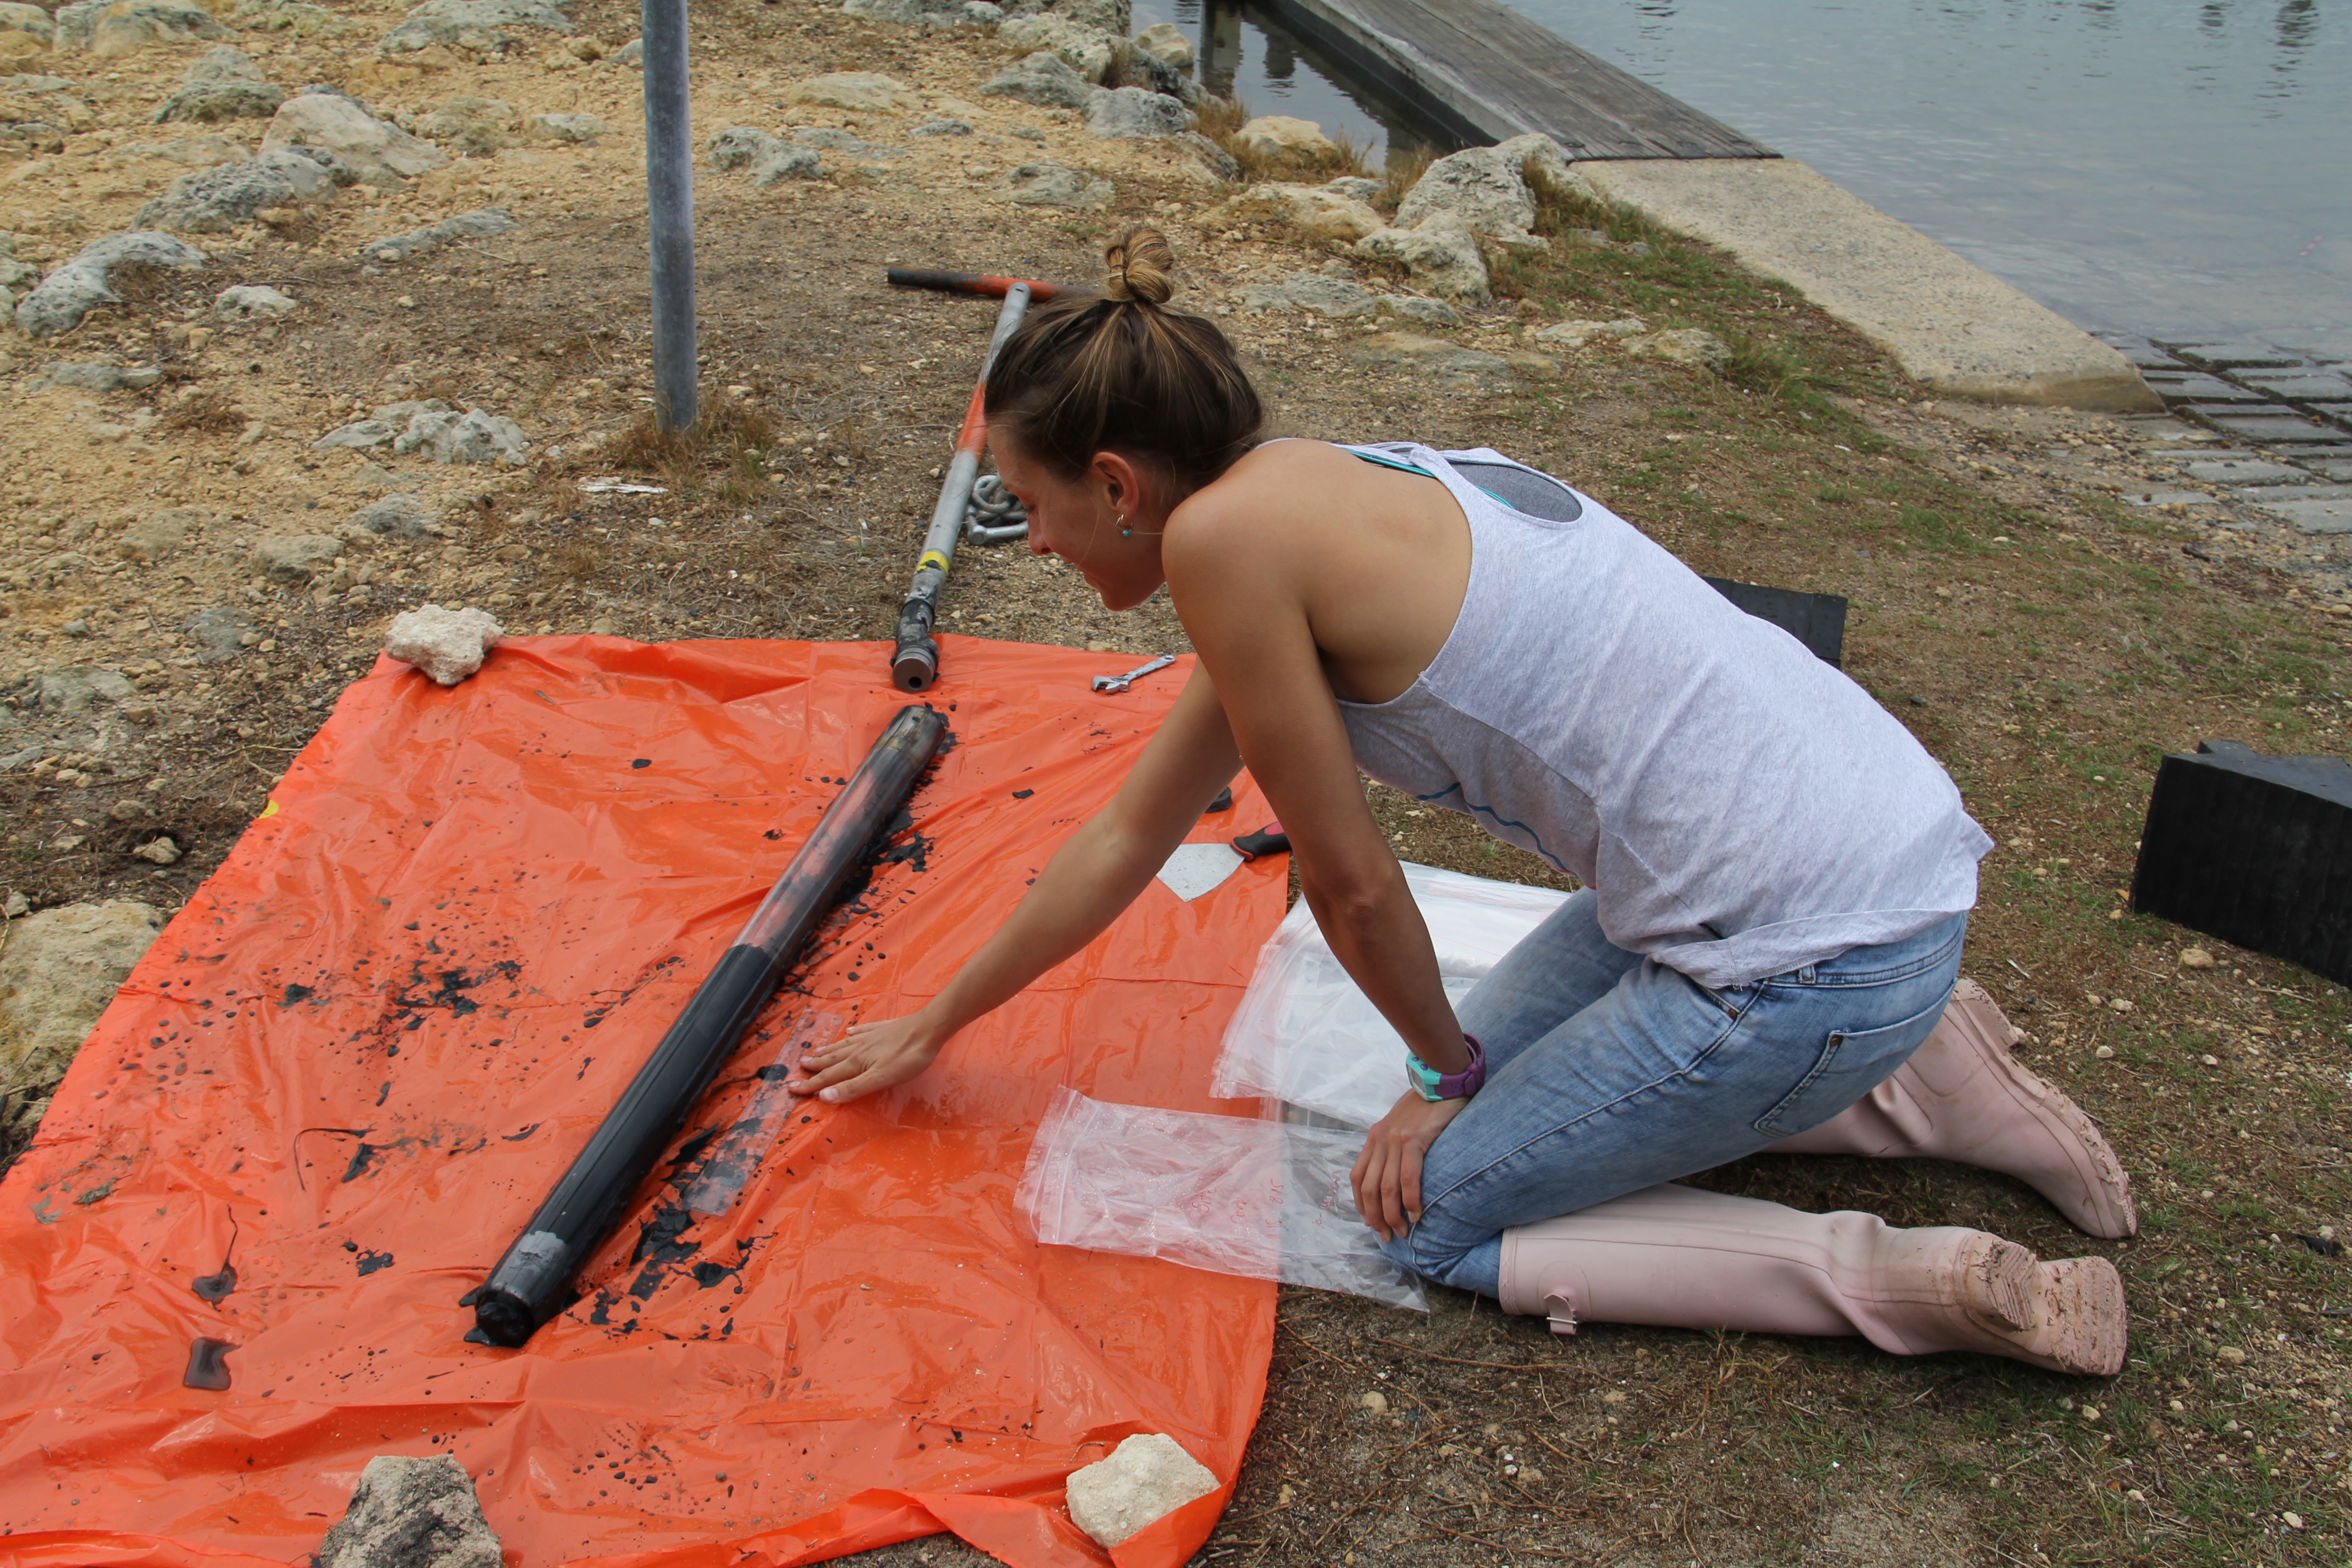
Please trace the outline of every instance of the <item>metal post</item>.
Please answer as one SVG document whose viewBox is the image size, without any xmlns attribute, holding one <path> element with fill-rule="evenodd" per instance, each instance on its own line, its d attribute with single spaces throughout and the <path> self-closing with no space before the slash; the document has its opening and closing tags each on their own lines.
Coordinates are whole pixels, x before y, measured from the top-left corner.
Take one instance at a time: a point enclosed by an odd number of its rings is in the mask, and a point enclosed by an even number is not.
<svg viewBox="0 0 2352 1568">
<path fill-rule="evenodd" d="M 641 14 L 653 317 L 655 404 L 657 426 L 667 433 L 694 425 L 698 414 L 692 184 L 692 138 L 688 89 L 687 13 L 685 0 L 641 0 Z"/>
</svg>

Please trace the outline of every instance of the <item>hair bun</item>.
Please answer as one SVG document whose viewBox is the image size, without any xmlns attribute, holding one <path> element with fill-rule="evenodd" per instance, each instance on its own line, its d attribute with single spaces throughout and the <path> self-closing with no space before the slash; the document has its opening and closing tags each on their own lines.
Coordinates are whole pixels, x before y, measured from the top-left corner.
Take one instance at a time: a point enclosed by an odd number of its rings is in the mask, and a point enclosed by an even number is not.
<svg viewBox="0 0 2352 1568">
<path fill-rule="evenodd" d="M 1175 258 L 1164 234 L 1153 226 L 1140 225 L 1130 226 L 1108 247 L 1105 253 L 1108 275 L 1103 293 L 1105 299 L 1118 303 L 1133 302 L 1154 306 L 1162 305 L 1173 295 Z"/>
</svg>

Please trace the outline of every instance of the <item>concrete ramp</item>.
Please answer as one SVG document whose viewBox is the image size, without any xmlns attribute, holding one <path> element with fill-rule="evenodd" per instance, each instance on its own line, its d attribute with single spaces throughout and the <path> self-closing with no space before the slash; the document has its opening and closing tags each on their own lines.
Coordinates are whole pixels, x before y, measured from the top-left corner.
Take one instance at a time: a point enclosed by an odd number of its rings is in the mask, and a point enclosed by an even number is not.
<svg viewBox="0 0 2352 1568">
<path fill-rule="evenodd" d="M 1717 245 L 1758 272 L 1776 277 L 1890 353 L 1912 379 L 1942 394 L 1999 403 L 2059 405 L 2110 412 L 2159 411 L 2163 403 L 2120 353 L 2030 298 L 1795 161 L 1785 159 L 1588 160 L 1572 164 L 1596 189 L 1671 228 Z"/>
</svg>

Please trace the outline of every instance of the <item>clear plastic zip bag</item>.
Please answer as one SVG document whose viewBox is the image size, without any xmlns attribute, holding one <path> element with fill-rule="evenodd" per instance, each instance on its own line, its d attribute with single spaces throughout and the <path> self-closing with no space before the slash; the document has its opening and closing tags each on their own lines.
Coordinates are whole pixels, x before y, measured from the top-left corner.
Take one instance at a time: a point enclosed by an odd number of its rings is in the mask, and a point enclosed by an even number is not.
<svg viewBox="0 0 2352 1568">
<path fill-rule="evenodd" d="M 1354 1207 L 1349 1176 L 1364 1138 L 1360 1130 L 1315 1124 L 1302 1112 L 1297 1120 L 1252 1120 L 1097 1101 L 1064 1088 L 1057 1089 L 1031 1152 L 1016 1201 L 1040 1242 L 1124 1255 L 1156 1258 L 1209 1270 L 1363 1296 L 1393 1306 L 1427 1310 L 1422 1285 L 1382 1255 Z"/>
<path fill-rule="evenodd" d="M 1303 1108 L 1354 1127 L 1368 1128 L 1384 1115 L 1404 1090 L 1402 1040 L 1346 973 L 1302 900 L 1288 914 L 1262 951 L 1246 994 L 1226 1030 L 1211 1091 L 1221 1098 L 1262 1097 Z M 1569 897 L 1555 890 L 1495 881 L 1408 863 L 1402 869 L 1430 931 L 1448 998 L 1457 1005 L 1502 957 Z"/>
</svg>

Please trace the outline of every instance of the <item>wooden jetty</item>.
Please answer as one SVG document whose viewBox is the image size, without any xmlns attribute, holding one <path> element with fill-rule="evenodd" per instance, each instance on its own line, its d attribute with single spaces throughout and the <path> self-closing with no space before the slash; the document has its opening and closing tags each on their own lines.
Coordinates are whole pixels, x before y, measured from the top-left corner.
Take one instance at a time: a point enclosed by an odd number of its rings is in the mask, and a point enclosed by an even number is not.
<svg viewBox="0 0 2352 1568">
<path fill-rule="evenodd" d="M 1580 48 L 1494 0 L 1255 0 L 1287 29 L 1340 60 L 1389 94 L 1413 105 L 1466 143 L 1489 144 L 1530 132 L 1551 135 L 1569 159 L 1769 159 L 1779 154 L 1631 74 Z"/>
</svg>

